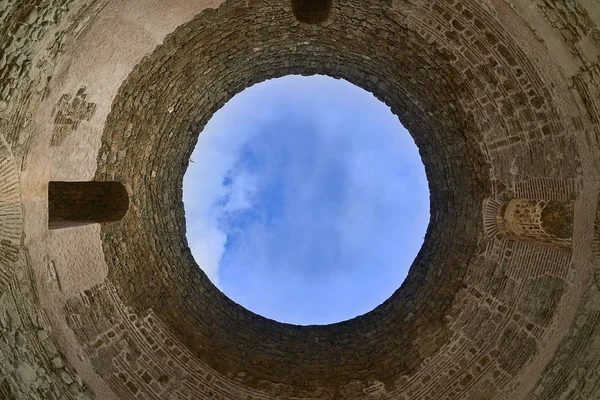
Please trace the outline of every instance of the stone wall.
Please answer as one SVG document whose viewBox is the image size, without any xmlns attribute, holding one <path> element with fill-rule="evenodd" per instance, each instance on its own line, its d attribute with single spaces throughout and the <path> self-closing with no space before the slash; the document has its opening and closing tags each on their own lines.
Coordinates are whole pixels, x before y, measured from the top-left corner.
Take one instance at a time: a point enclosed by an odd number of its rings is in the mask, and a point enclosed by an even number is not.
<svg viewBox="0 0 600 400">
<path fill-rule="evenodd" d="M 46 1 L 21 2 L 17 1 L 8 1 L 0 3 L 0 399 L 92 399 L 93 394 L 63 356 L 52 335 L 52 329 L 38 297 L 32 266 L 27 257 L 27 252 L 23 245 L 22 227 L 23 219 L 19 178 L 20 167 L 27 152 L 30 137 L 33 133 L 32 119 L 37 106 L 47 93 L 47 86 L 63 46 L 69 43 L 101 7 L 100 2 Z"/>
<path fill-rule="evenodd" d="M 327 19 L 316 24 L 299 23 L 292 7 L 299 2 L 259 1 L 189 1 L 39 0 L 29 2 L 13 0 L 0 3 L 0 398 L 17 399 L 305 399 L 587 399 L 600 397 L 600 213 L 600 6 L 594 0 L 412 0 L 334 1 Z M 431 221 L 424 244 L 404 284 L 391 298 L 368 314 L 340 324 L 304 327 L 281 324 L 250 313 L 219 292 L 196 265 L 186 244 L 181 182 L 199 133 L 214 112 L 239 91 L 259 81 L 292 73 L 321 73 L 348 80 L 368 90 L 388 104 L 415 138 L 425 165 L 431 192 Z M 85 180 L 121 181 L 132 199 L 129 211 L 121 221 L 101 226 L 47 231 L 48 181 Z M 502 237 L 494 217 L 502 203 L 519 198 L 541 203 L 568 202 L 573 205 L 572 238 L 567 251 Z"/>
</svg>

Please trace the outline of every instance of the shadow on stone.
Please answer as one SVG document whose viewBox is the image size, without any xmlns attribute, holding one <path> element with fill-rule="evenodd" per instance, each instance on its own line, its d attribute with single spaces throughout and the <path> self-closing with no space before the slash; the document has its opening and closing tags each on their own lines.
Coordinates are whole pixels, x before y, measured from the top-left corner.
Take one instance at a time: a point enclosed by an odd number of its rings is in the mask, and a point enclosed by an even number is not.
<svg viewBox="0 0 600 400">
<path fill-rule="evenodd" d="M 129 209 L 129 196 L 124 186 L 118 182 L 64 182 L 50 181 L 48 187 L 48 228 L 52 230 L 80 226 L 95 223 L 115 222 L 123 218 Z"/>
<path fill-rule="evenodd" d="M 292 6 L 293 12 L 298 21 L 309 24 L 317 24 L 326 21 L 329 17 L 332 5 L 332 0 L 292 0 Z"/>
</svg>

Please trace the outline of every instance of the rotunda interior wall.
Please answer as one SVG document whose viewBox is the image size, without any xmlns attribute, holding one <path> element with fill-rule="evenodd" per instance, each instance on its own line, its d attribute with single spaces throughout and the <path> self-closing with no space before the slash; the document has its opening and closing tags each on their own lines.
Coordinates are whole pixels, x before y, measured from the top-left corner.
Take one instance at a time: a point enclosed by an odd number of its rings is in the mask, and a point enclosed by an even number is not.
<svg viewBox="0 0 600 400">
<path fill-rule="evenodd" d="M 382 83 L 390 68 L 373 83 L 350 70 L 357 65 L 367 71 L 370 61 L 348 52 L 348 72 L 336 71 L 390 101 L 401 97 L 405 108 L 395 107 L 397 114 L 422 112 L 425 117 L 404 119 L 414 136 L 427 126 L 443 135 L 443 127 L 462 127 L 474 142 L 456 149 L 477 149 L 480 154 L 455 165 L 435 152 L 445 146 L 444 139 L 425 141 L 422 150 L 432 162 L 427 174 L 472 172 L 483 183 L 470 186 L 458 176 L 436 177 L 480 196 L 477 204 L 460 203 L 465 193 L 451 193 L 452 186 L 435 183 L 440 223 L 448 224 L 449 207 L 464 207 L 462 216 L 478 210 L 474 243 L 449 247 L 451 255 L 466 250 L 471 256 L 461 259 L 460 287 L 440 305 L 448 311 L 441 325 L 423 323 L 422 340 L 399 333 L 395 345 L 412 338 L 415 364 L 405 364 L 395 378 L 381 381 L 368 374 L 376 369 L 368 363 L 355 363 L 355 380 L 329 386 L 326 381 L 298 384 L 278 375 L 277 363 L 247 355 L 240 367 L 218 366 L 208 354 L 216 348 L 194 349 L 172 322 L 183 314 L 169 320 L 159 309 L 141 301 L 135 281 L 117 277 L 120 256 L 128 254 L 128 248 L 106 248 L 120 228 L 135 231 L 138 219 L 126 219 L 120 224 L 48 232 L 46 199 L 48 180 L 122 179 L 130 191 L 137 189 L 121 168 L 132 150 L 103 137 L 126 83 L 146 79 L 129 75 L 163 44 L 177 39 L 167 35 L 221 1 L 42 1 L 37 7 L 0 6 L 2 49 L 0 56 L 0 185 L 0 312 L 0 331 L 7 345 L 0 344 L 0 381 L 0 396 L 50 398 L 83 396 L 106 399 L 162 396 L 172 390 L 197 399 L 212 393 L 245 398 L 392 398 L 553 399 L 576 394 L 586 399 L 600 394 L 600 347 L 600 315 L 598 207 L 600 153 L 600 6 L 592 0 L 505 0 L 428 2 L 422 1 L 376 1 L 371 11 L 374 16 L 384 7 L 387 22 L 416 33 L 433 48 L 444 49 L 450 62 L 429 59 L 429 71 L 412 70 L 390 96 Z M 503 201 L 515 198 L 563 201 L 576 200 L 572 253 L 484 235 L 482 197 Z M 322 53 L 296 71 L 310 71 L 326 53 L 327 37 L 320 38 L 318 29 L 334 30 L 341 19 L 354 23 L 355 36 L 376 28 L 361 8 L 336 1 L 330 19 L 323 26 L 293 27 L 303 35 L 324 41 L 313 48 Z M 216 25 L 228 12 L 233 20 L 254 7 L 262 11 L 250 14 L 258 27 L 281 22 L 292 6 L 249 0 L 209 13 L 208 23 Z M 444 68 L 437 83 L 448 87 L 446 101 L 458 96 L 452 112 L 420 102 L 417 92 L 436 68 Z M 227 88 L 240 91 L 255 76 L 268 77 L 275 65 L 259 54 L 251 57 L 259 67 Z M 223 335 L 205 343 L 235 349 L 234 323 L 213 327 Z M 260 341 L 288 331 L 294 337 L 294 328 L 258 330 L 264 322 L 243 316 Z M 309 344 L 306 359 L 299 353 L 292 356 L 309 366 L 326 361 L 318 344 Z M 390 328 L 368 330 L 372 342 L 389 343 Z M 132 203 L 133 216 L 143 214 L 150 201 Z M 430 241 L 449 240 L 442 232 L 430 227 Z M 423 280 L 428 282 L 437 274 L 452 277 L 452 270 L 440 268 Z M 222 104 L 233 92 L 221 95 L 213 105 Z M 174 52 L 159 62 L 172 65 Z M 225 23 L 213 31 L 214 36 L 227 30 Z M 169 293 L 163 292 L 162 305 L 169 305 Z M 177 179 L 163 187 L 177 190 Z M 425 48 L 417 59 L 428 60 Z M 208 285 L 203 292 L 218 296 Z M 182 37 L 195 35 L 180 28 Z M 277 353 L 277 343 L 265 341 Z M 477 42 L 491 33 L 490 42 Z M 452 124 L 435 123 L 455 118 Z M 449 84 L 454 73 L 461 78 Z M 220 337 L 232 340 L 219 344 Z"/>
</svg>

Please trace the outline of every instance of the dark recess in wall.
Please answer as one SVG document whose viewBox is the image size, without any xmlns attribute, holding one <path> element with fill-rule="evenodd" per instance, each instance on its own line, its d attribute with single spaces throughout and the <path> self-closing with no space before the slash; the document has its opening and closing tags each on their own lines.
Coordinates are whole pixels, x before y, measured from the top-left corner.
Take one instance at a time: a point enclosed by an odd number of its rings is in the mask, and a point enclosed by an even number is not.
<svg viewBox="0 0 600 400">
<path fill-rule="evenodd" d="M 332 0 L 292 0 L 292 6 L 295 17 L 301 22 L 311 24 L 317 24 L 326 21 L 329 17 L 332 5 Z"/>
<path fill-rule="evenodd" d="M 59 229 L 96 223 L 112 222 L 120 220 L 125 216 L 129 207 L 129 199 L 127 191 L 120 182 L 66 182 L 50 181 L 48 187 L 48 229 Z"/>
</svg>

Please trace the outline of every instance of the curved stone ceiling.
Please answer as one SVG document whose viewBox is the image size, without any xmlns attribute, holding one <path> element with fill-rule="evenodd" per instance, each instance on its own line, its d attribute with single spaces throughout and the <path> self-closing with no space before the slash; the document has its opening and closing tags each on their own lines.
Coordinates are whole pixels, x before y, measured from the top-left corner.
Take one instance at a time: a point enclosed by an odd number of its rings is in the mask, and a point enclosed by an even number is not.
<svg viewBox="0 0 600 400">
<path fill-rule="evenodd" d="M 529 399 L 600 398 L 600 175 L 600 5 L 594 0 L 373 0 L 334 0 L 326 11 L 313 1 L 74 0 L 10 1 L 0 5 L 0 399 Z M 382 305 L 362 316 L 339 324 L 303 327 L 277 323 L 249 312 L 219 292 L 196 265 L 186 243 L 181 181 L 199 133 L 212 114 L 236 93 L 257 82 L 286 74 L 318 74 L 343 78 L 370 91 L 391 107 L 414 137 L 425 164 L 431 190 L 431 221 L 423 246 L 404 284 Z M 48 220 L 58 213 L 79 218 L 52 230 Z M 82 225 L 81 216 L 93 215 L 89 221 L 106 223 Z M 95 187 L 91 198 L 85 198 L 87 184 Z M 118 202 L 102 186 L 120 193 Z"/>
</svg>

